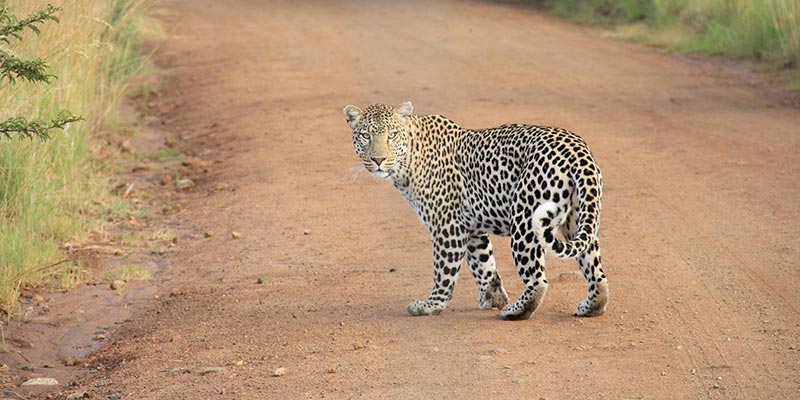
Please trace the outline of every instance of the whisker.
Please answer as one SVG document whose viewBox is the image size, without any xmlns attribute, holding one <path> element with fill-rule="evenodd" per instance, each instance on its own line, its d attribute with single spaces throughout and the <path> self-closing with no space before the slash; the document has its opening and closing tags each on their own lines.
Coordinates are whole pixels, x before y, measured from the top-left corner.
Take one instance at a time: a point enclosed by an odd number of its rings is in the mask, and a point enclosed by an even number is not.
<svg viewBox="0 0 800 400">
<path fill-rule="evenodd" d="M 351 183 L 354 183 L 360 174 L 366 171 L 366 170 L 363 165 L 356 165 L 358 166 L 350 167 L 349 169 L 350 179 Z"/>
</svg>

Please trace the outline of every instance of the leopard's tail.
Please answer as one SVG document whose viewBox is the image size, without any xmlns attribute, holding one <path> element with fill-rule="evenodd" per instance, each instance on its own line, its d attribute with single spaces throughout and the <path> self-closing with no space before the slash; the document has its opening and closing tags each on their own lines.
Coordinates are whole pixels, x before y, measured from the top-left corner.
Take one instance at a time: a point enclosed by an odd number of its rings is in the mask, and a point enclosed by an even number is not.
<svg viewBox="0 0 800 400">
<path fill-rule="evenodd" d="M 589 245 L 596 240 L 599 224 L 600 202 L 602 183 L 602 178 L 597 170 L 593 168 L 587 173 L 582 170 L 573 171 L 572 178 L 577 190 L 579 199 L 578 206 L 578 218 L 577 223 L 578 227 L 574 235 L 566 241 L 559 240 L 555 235 L 565 218 L 564 212 L 560 211 L 555 202 L 548 201 L 540 205 L 534 212 L 533 216 L 535 233 L 545 244 L 552 254 L 560 258 L 574 258 L 585 252 Z M 587 185 L 587 183 L 594 183 L 597 185 Z"/>
</svg>

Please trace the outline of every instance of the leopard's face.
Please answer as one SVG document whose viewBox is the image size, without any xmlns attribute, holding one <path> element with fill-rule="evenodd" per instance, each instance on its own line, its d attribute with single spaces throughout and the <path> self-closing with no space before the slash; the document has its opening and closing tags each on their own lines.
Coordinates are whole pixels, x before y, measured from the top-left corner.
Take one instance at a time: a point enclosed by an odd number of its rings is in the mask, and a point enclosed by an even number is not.
<svg viewBox="0 0 800 400">
<path fill-rule="evenodd" d="M 354 147 L 365 168 L 373 175 L 384 179 L 388 179 L 403 169 L 410 142 L 410 117 L 412 108 L 409 101 L 396 108 L 384 105 L 372 105 L 363 110 L 349 104 L 343 111 L 352 130 Z"/>
</svg>

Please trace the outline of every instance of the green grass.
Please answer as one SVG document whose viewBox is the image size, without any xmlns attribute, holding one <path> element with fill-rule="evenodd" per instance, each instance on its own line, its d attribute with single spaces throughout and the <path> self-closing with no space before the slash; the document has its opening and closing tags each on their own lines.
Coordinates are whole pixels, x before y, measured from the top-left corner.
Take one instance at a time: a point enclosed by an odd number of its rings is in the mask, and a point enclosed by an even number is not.
<svg viewBox="0 0 800 400">
<path fill-rule="evenodd" d="M 138 219 L 146 219 L 148 216 L 147 212 L 145 208 L 140 206 L 141 207 L 134 208 L 129 202 L 122 200 L 113 200 L 108 207 L 107 212 L 110 216 L 125 217 L 132 216 Z"/>
<path fill-rule="evenodd" d="M 664 47 L 672 51 L 683 53 L 702 53 L 757 60 L 771 66 L 775 69 L 792 71 L 796 80 L 800 78 L 800 1 L 794 0 L 534 0 L 551 13 L 584 23 L 600 24 L 616 27 L 618 36 Z"/>
<path fill-rule="evenodd" d="M 173 161 L 177 160 L 181 157 L 181 153 L 177 148 L 171 147 L 162 147 L 147 157 L 156 161 Z"/>
<path fill-rule="evenodd" d="M 126 281 L 135 280 L 145 280 L 150 279 L 151 275 L 150 271 L 138 264 L 134 264 L 117 268 L 108 271 L 105 275 L 105 279 L 109 281 L 120 280 Z"/>
<path fill-rule="evenodd" d="M 12 44 L 9 50 L 25 58 L 42 57 L 50 64 L 49 72 L 59 77 L 51 85 L 20 82 L 14 85 L 0 84 L 0 98 L 4 99 L 0 112 L 0 121 L 11 116 L 48 117 L 65 108 L 84 117 L 85 121 L 73 124 L 62 132 L 56 131 L 48 142 L 0 140 L 0 310 L 7 313 L 14 308 L 19 288 L 40 285 L 52 286 L 71 285 L 80 275 L 82 269 L 70 262 L 49 268 L 45 267 L 66 257 L 60 246 L 63 242 L 84 240 L 89 227 L 98 224 L 105 210 L 102 204 L 115 204 L 102 171 L 112 169 L 115 161 L 98 158 L 102 145 L 101 136 L 117 135 L 127 124 L 121 110 L 121 103 L 133 78 L 140 74 L 145 65 L 140 48 L 141 21 L 144 14 L 143 0 L 85 0 L 54 3 L 64 8 L 58 15 L 62 22 L 43 25 L 40 36 L 26 31 L 21 42 Z M 23 16 L 44 6 L 46 2 L 11 1 L 6 4 L 13 14 Z"/>
<path fill-rule="evenodd" d="M 591 23 L 612 24 L 632 22 L 646 18 L 652 8 L 651 0 L 534 0 L 533 2 L 541 5 L 550 13 L 582 23 Z"/>
</svg>

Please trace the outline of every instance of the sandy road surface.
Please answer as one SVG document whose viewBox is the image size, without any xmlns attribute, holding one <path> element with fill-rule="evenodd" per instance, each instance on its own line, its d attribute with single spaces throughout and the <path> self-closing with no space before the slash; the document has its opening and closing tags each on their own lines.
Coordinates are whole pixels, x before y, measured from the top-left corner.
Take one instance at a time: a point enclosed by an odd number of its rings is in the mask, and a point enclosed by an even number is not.
<svg viewBox="0 0 800 400">
<path fill-rule="evenodd" d="M 630 398 L 798 398 L 800 394 L 800 281 L 797 232 L 800 165 L 800 114 L 744 75 L 602 37 L 602 32 L 543 17 L 523 9 L 480 2 L 293 2 L 242 0 L 168 0 L 167 25 L 176 27 L 156 57 L 171 75 L 158 103 L 166 132 L 185 132 L 187 149 L 215 162 L 215 178 L 198 186 L 195 200 L 178 215 L 183 232 L 216 231 L 215 237 L 191 242 L 160 276 L 165 288 L 180 287 L 184 294 L 163 296 L 115 333 L 113 343 L 94 360 L 103 370 L 80 384 L 98 395 L 121 394 L 137 399 L 258 398 L 513 398 L 517 399 Z M 407 302 L 428 295 L 432 278 L 428 234 L 392 186 L 361 173 L 340 108 L 348 103 L 399 102 L 412 99 L 417 113 L 441 113 L 468 127 L 486 127 L 511 122 L 559 125 L 576 131 L 590 143 L 607 179 L 601 237 L 612 296 L 607 315 L 585 320 L 570 316 L 586 290 L 573 262 L 549 261 L 550 290 L 542 308 L 530 321 L 506 322 L 477 309 L 477 290 L 468 273 L 462 274 L 449 310 L 439 317 L 411 318 L 404 312 Z M 521 292 L 505 238 L 494 240 L 500 269 L 512 298 Z M 226 182 L 237 190 L 208 194 L 214 182 Z M 232 229 L 243 233 L 241 241 L 228 238 Z M 271 377 L 278 367 L 286 367 L 285 377 Z M 222 371 L 200 373 L 205 367 L 223 367 Z"/>
</svg>

